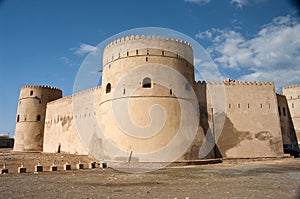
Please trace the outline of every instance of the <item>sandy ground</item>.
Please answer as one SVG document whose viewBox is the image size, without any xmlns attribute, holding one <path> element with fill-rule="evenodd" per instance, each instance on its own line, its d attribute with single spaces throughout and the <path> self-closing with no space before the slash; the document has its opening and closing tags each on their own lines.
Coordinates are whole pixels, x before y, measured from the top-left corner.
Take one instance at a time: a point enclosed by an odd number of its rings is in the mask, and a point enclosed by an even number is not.
<svg viewBox="0 0 300 199">
<path fill-rule="evenodd" d="M 94 159 L 84 156 L 79 156 L 63 154 L 19 153 L 12 152 L 10 149 L 0 149 L 0 167 L 5 161 L 10 173 L 4 175 L 0 175 L 0 198 L 179 198 L 259 198 L 300 198 L 300 159 L 288 158 L 272 160 L 257 161 L 249 160 L 244 161 L 238 160 L 228 160 L 219 164 L 207 165 L 185 166 L 178 167 L 174 166 L 147 173 L 135 174 L 121 172 L 110 168 L 106 169 L 101 168 L 77 170 L 74 166 L 79 160 L 84 163 L 86 168 L 89 162 Z M 34 175 L 34 166 L 39 161 L 43 165 L 45 171 Z M 28 172 L 24 174 L 18 174 L 17 169 L 23 161 Z M 58 166 L 59 171 L 50 173 L 49 168 L 54 160 Z M 72 171 L 63 171 L 63 164 L 67 161 L 72 164 Z"/>
</svg>

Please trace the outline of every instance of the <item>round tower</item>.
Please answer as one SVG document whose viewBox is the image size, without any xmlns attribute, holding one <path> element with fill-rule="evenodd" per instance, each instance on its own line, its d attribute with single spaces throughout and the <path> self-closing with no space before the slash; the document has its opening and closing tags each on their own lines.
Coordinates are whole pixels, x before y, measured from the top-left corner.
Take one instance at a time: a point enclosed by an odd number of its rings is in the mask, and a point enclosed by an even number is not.
<svg viewBox="0 0 300 199">
<path fill-rule="evenodd" d="M 46 108 L 47 103 L 62 97 L 62 91 L 59 89 L 46 86 L 25 86 L 21 88 L 18 103 L 18 107 L 16 121 L 14 151 L 42 151 L 43 147 L 44 124 L 45 120 Z"/>
<path fill-rule="evenodd" d="M 168 147 L 172 146 L 175 157 L 182 153 L 182 147 L 186 147 L 185 142 L 190 141 L 189 136 L 194 137 L 198 128 L 198 118 L 197 111 L 198 102 L 193 91 L 194 79 L 193 52 L 192 46 L 188 42 L 169 38 L 165 38 L 153 36 L 137 36 L 139 35 L 117 39 L 104 48 L 103 57 L 102 96 L 97 115 L 101 116 L 100 122 L 106 139 L 113 145 L 121 151 L 116 152 L 114 147 L 110 148 L 103 143 L 104 152 L 103 156 L 109 159 L 120 160 L 127 159 L 131 150 L 136 161 L 174 161 L 174 157 L 167 152 Z M 163 155 L 158 155 L 158 151 L 163 151 Z"/>
</svg>

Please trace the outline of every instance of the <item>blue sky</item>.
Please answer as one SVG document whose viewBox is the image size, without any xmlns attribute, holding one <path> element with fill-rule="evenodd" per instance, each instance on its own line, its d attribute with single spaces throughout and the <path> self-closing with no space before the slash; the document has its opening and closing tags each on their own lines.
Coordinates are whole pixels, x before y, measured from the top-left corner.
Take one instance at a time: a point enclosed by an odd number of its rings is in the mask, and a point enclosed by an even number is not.
<svg viewBox="0 0 300 199">
<path fill-rule="evenodd" d="M 279 92 L 282 86 L 300 83 L 300 30 L 299 13 L 292 1 L 284 0 L 155 0 L 148 1 L 138 0 L 129 1 L 66 0 L 0 0 L 0 89 L 1 93 L 0 102 L 0 134 L 8 134 L 12 136 L 14 132 L 17 103 L 20 87 L 24 85 L 51 85 L 62 89 L 65 96 L 71 94 L 75 77 L 78 69 L 87 54 L 98 44 L 109 37 L 125 30 L 142 27 L 160 27 L 172 29 L 183 33 L 195 39 L 208 51 L 218 66 L 223 76 L 246 81 L 274 81 Z"/>
</svg>

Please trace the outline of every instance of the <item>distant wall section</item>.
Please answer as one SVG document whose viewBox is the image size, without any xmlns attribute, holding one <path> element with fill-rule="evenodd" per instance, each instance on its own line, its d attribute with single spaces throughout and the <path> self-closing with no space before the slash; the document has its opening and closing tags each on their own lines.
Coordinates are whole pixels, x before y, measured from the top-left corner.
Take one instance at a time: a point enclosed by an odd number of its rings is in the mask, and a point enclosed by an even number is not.
<svg viewBox="0 0 300 199">
<path fill-rule="evenodd" d="M 298 140 L 298 144 L 300 144 L 300 104 L 300 85 L 297 85 L 293 86 L 288 86 L 283 88 L 283 93 L 286 97 L 289 111 L 291 116 L 296 133 L 297 138 Z"/>
<path fill-rule="evenodd" d="M 209 82 L 206 84 L 198 84 L 198 87 L 207 87 L 205 88 L 198 88 L 198 90 L 206 90 L 207 111 L 208 125 L 212 134 L 214 134 L 216 141 L 215 153 L 217 157 L 230 158 L 244 158 L 267 157 L 275 157 L 283 155 L 280 122 L 278 114 L 278 108 L 274 85 L 272 82 L 240 82 L 228 79 L 223 82 Z M 199 107 L 205 108 L 205 103 L 204 99 L 200 98 L 199 102 L 203 105 Z M 216 96 L 216 93 L 223 93 L 224 99 L 220 96 Z M 214 119 L 214 123 L 212 122 L 212 118 Z M 212 115 L 212 108 L 213 110 L 213 118 Z"/>
</svg>

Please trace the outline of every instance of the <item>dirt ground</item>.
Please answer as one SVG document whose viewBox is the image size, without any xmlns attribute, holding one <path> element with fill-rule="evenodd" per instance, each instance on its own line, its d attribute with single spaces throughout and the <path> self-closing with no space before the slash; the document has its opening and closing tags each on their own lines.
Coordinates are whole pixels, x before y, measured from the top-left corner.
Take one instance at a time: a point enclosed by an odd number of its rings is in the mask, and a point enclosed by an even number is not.
<svg viewBox="0 0 300 199">
<path fill-rule="evenodd" d="M 170 166 L 153 172 L 136 174 L 122 172 L 110 168 L 106 169 L 101 168 L 77 170 L 74 165 L 80 160 L 87 168 L 87 164 L 94 159 L 84 156 L 79 156 L 63 154 L 19 153 L 13 152 L 9 149 L 0 149 L 0 166 L 5 162 L 10 173 L 4 175 L 0 175 L 0 198 L 179 198 L 188 199 L 197 198 L 300 198 L 300 158 L 287 158 L 271 160 L 262 160 L 258 161 L 250 160 L 227 160 L 222 163 L 206 165 L 180 166 Z M 34 175 L 34 166 L 39 161 L 43 165 L 45 171 Z M 18 174 L 17 169 L 22 161 L 27 169 L 27 173 L 23 174 Z M 63 171 L 63 164 L 67 161 L 72 164 L 72 171 Z M 58 172 L 50 172 L 49 169 L 54 160 L 58 168 Z"/>
</svg>

